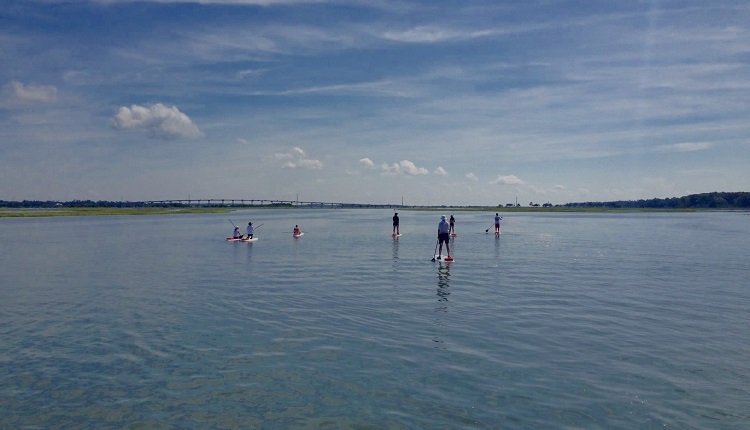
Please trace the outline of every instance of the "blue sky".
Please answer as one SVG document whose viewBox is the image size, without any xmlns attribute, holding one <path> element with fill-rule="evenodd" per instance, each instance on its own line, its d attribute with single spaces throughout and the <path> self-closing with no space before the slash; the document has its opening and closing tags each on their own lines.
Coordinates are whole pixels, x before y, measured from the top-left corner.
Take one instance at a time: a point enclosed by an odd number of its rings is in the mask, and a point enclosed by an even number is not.
<svg viewBox="0 0 750 430">
<path fill-rule="evenodd" d="M 202 198 L 261 198 L 376 203 L 444 205 L 495 205 L 518 201 L 523 204 L 646 199 L 715 191 L 750 191 L 750 3 L 746 1 L 607 1 L 527 0 L 519 1 L 237 0 L 5 0 L 0 9 L 0 200 L 130 200 Z"/>
</svg>

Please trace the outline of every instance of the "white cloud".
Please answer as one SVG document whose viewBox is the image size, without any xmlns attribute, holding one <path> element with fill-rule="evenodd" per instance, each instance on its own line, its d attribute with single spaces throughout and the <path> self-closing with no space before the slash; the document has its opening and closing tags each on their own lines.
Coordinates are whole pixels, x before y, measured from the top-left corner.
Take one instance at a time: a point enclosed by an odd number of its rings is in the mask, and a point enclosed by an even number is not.
<svg viewBox="0 0 750 430">
<path fill-rule="evenodd" d="M 52 103 L 57 101 L 57 89 L 55 86 L 43 85 L 26 85 L 18 81 L 14 80 L 3 86 L 0 102 L 0 106 L 11 107 L 22 107 L 37 104 Z"/>
<path fill-rule="evenodd" d="M 203 135 L 198 128 L 187 115 L 181 112 L 174 106 L 167 106 L 160 103 L 149 106 L 132 105 L 131 107 L 121 107 L 112 120 L 112 126 L 117 129 L 139 129 L 146 130 L 152 137 L 165 139 L 188 138 L 192 138 L 199 137 Z"/>
<path fill-rule="evenodd" d="M 374 163 L 371 159 L 367 158 L 363 158 L 359 160 L 359 164 L 370 168 L 374 167 Z"/>
<path fill-rule="evenodd" d="M 273 156 L 278 160 L 286 160 L 281 167 L 295 169 L 299 168 L 314 169 L 322 169 L 324 164 L 320 161 L 315 159 L 307 158 L 304 150 L 299 147 L 294 147 L 289 153 L 278 153 Z"/>
<path fill-rule="evenodd" d="M 383 174 L 388 175 L 408 175 L 412 176 L 421 175 L 426 175 L 429 173 L 427 169 L 422 167 L 418 167 L 412 162 L 408 160 L 402 160 L 401 162 L 392 164 L 390 166 L 385 163 L 381 165 L 382 170 L 384 171 Z"/>
<path fill-rule="evenodd" d="M 552 188 L 553 191 L 564 191 L 568 189 L 566 186 L 557 184 L 559 185 L 554 185 Z"/>
<path fill-rule="evenodd" d="M 654 151 L 661 152 L 684 152 L 697 151 L 709 149 L 715 145 L 711 142 L 685 142 L 675 144 L 661 145 L 656 147 Z"/>
<path fill-rule="evenodd" d="M 489 184 L 496 185 L 518 185 L 526 183 L 515 175 L 505 175 L 507 176 L 498 175 L 496 179 L 488 182 Z"/>
<path fill-rule="evenodd" d="M 383 33 L 382 38 L 393 41 L 409 43 L 432 43 L 450 40 L 456 40 L 471 39 L 490 36 L 497 32 L 487 30 L 473 31 L 468 31 L 445 29 L 429 26 L 420 26 L 404 31 L 388 31 Z"/>
<path fill-rule="evenodd" d="M 473 172 L 469 172 L 465 174 L 465 176 L 466 178 L 472 181 L 478 181 L 479 179 Z"/>
<path fill-rule="evenodd" d="M 434 172 L 435 174 L 444 176 L 447 175 L 447 171 L 441 166 L 438 166 L 435 170 Z"/>
</svg>

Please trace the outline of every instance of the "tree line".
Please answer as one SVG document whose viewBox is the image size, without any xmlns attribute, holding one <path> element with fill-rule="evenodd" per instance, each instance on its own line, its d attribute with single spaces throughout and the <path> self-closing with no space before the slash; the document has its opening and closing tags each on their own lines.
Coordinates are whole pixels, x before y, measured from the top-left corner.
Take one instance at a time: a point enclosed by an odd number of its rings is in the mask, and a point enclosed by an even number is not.
<svg viewBox="0 0 750 430">
<path fill-rule="evenodd" d="M 681 197 L 645 199 L 626 201 L 569 203 L 559 206 L 574 208 L 589 208 L 658 209 L 746 209 L 750 208 L 750 192 L 712 192 L 708 193 L 694 194 Z"/>
<path fill-rule="evenodd" d="M 560 205 L 554 207 L 585 208 L 632 209 L 750 209 L 750 192 L 712 192 L 710 193 L 694 194 L 681 197 L 660 198 L 623 201 L 568 203 Z M 44 201 L 36 200 L 10 201 L 0 200 L 0 207 L 13 208 L 57 208 L 61 207 L 72 208 L 79 207 L 83 208 L 118 207 L 127 208 L 150 207 L 185 207 L 190 205 L 178 202 L 167 203 L 163 202 L 149 202 L 76 200 L 64 202 L 48 200 Z M 550 207 L 550 203 L 543 206 Z"/>
</svg>

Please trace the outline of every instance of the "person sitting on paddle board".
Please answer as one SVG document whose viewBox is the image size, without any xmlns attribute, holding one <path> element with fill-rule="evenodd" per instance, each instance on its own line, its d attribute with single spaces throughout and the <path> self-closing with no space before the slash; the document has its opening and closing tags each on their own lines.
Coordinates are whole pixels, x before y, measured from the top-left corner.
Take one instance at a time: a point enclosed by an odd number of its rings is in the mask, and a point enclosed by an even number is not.
<svg viewBox="0 0 750 430">
<path fill-rule="evenodd" d="M 247 235 L 246 239 L 252 239 L 254 234 L 254 227 L 252 226 L 252 222 L 249 222 L 247 228 Z"/>
<path fill-rule="evenodd" d="M 449 233 L 454 234 L 455 234 L 454 223 L 455 225 L 455 219 L 453 215 L 451 215 L 449 221 Z"/>
<path fill-rule="evenodd" d="M 240 239 L 242 235 L 240 233 L 239 227 L 235 226 L 233 234 L 233 238 L 236 239 Z"/>
<path fill-rule="evenodd" d="M 400 234 L 399 229 L 399 220 L 398 213 L 395 213 L 393 217 L 393 234 L 396 235 Z"/>
<path fill-rule="evenodd" d="M 442 254 L 443 243 L 445 243 L 446 248 L 447 252 L 447 259 L 453 259 L 450 257 L 449 236 L 449 231 L 450 227 L 448 222 L 446 222 L 446 216 L 442 214 L 441 220 L 438 226 L 438 236 L 439 248 L 437 260 L 441 258 Z"/>
<path fill-rule="evenodd" d="M 502 216 L 501 218 L 497 212 L 494 219 L 495 225 L 495 234 L 500 234 L 500 221 L 502 218 Z"/>
<path fill-rule="evenodd" d="M 293 235 L 298 236 L 301 234 L 301 231 L 297 224 L 294 228 L 293 231 Z"/>
</svg>

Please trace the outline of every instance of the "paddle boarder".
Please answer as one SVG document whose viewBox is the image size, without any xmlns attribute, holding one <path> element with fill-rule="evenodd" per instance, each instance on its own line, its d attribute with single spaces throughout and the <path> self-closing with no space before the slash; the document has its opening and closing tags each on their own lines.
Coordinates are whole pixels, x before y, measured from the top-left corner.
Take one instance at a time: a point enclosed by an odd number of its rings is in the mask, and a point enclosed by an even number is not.
<svg viewBox="0 0 750 430">
<path fill-rule="evenodd" d="M 497 212 L 494 219 L 495 233 L 497 235 L 501 234 L 500 233 L 500 221 L 502 218 L 502 216 L 501 218 Z"/>
<path fill-rule="evenodd" d="M 443 243 L 445 243 L 447 254 L 446 260 L 453 260 L 450 255 L 450 247 L 449 243 L 450 235 L 449 233 L 450 229 L 450 225 L 446 220 L 446 216 L 442 214 L 438 227 L 438 235 L 439 249 L 437 258 L 438 260 L 442 258 L 442 253 Z"/>
<path fill-rule="evenodd" d="M 293 235 L 295 236 L 299 236 L 301 235 L 301 231 L 297 224 L 294 228 L 293 231 Z"/>
<path fill-rule="evenodd" d="M 454 230 L 455 219 L 453 215 L 451 215 L 449 221 L 449 233 L 455 235 L 455 228 Z"/>
<path fill-rule="evenodd" d="M 399 226 L 400 219 L 399 221 L 398 213 L 395 213 L 392 219 L 393 221 L 393 234 L 396 235 L 400 235 Z"/>
<path fill-rule="evenodd" d="M 238 226 L 235 226 L 234 229 L 233 234 L 233 238 L 236 239 L 240 239 L 242 235 L 241 236 L 240 230 Z"/>
<path fill-rule="evenodd" d="M 246 231 L 247 231 L 247 235 L 246 239 L 252 239 L 254 234 L 254 227 L 252 226 L 252 222 L 249 222 Z"/>
</svg>

